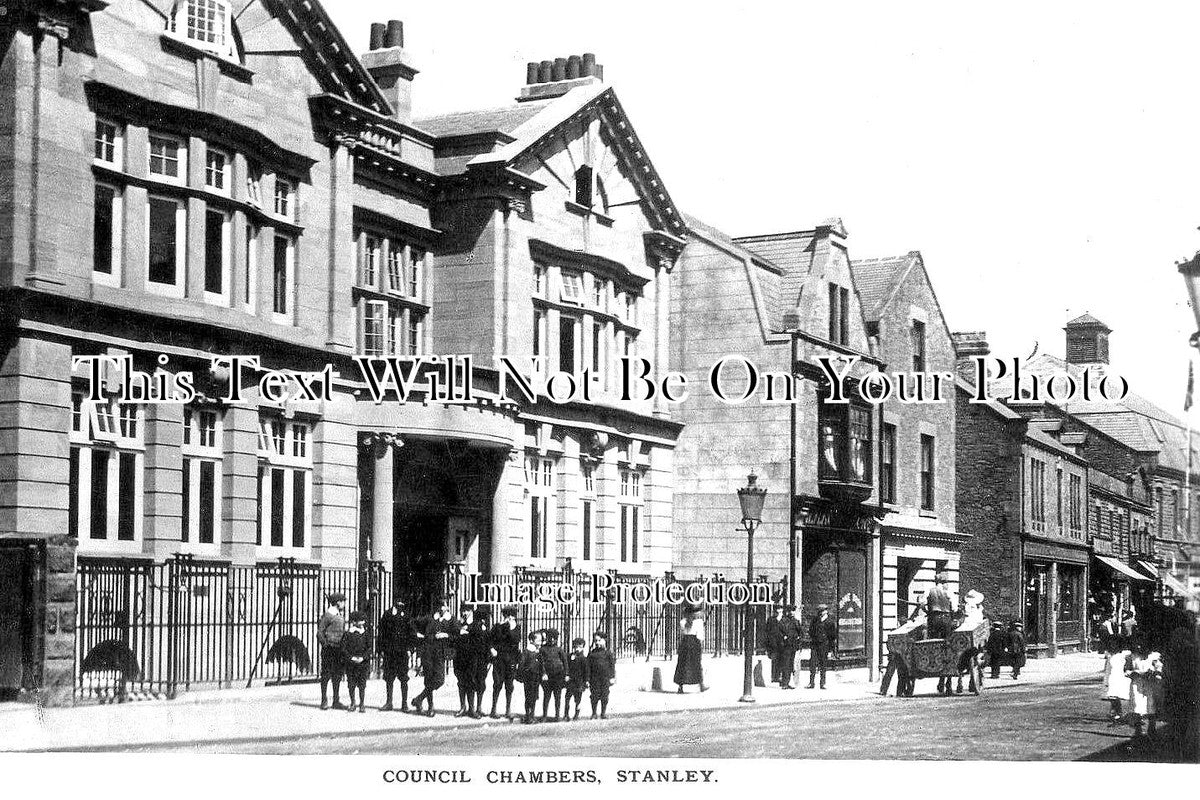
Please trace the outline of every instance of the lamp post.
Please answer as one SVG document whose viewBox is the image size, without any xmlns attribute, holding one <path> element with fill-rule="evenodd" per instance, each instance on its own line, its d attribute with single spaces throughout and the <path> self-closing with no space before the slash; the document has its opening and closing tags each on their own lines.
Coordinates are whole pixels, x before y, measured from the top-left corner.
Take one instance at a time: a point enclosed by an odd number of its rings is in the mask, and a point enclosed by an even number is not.
<svg viewBox="0 0 1200 800">
<path fill-rule="evenodd" d="M 766 489 L 756 485 L 757 477 L 754 473 L 747 476 L 747 485 L 737 490 L 742 516 L 741 522 L 747 534 L 747 589 L 753 582 L 753 541 L 754 533 L 761 521 Z M 754 702 L 753 687 L 754 619 L 751 607 L 748 602 L 745 609 L 744 630 L 744 673 L 743 694 L 739 700 L 746 703 Z"/>
</svg>

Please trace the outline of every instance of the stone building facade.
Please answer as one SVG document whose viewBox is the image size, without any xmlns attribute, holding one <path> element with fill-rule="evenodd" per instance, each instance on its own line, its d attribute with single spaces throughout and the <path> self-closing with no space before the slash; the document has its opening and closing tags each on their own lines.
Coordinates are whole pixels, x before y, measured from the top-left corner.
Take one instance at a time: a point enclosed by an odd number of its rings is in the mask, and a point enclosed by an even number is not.
<svg viewBox="0 0 1200 800">
<path fill-rule="evenodd" d="M 671 569 L 672 450 L 679 428 L 662 402 L 611 403 L 621 355 L 666 363 L 669 275 L 683 243 L 684 226 L 612 91 L 590 57 L 532 76 L 514 113 L 528 125 L 461 130 L 411 121 L 414 69 L 398 21 L 371 26 L 371 51 L 356 57 L 320 4 L 257 0 L 84 0 L 18 3 L 0 20 L 0 90 L 11 99 L 0 116 L 0 238 L 0 398 L 0 605 L 4 610 L 5 690 L 41 690 L 53 703 L 69 699 L 78 674 L 76 599 L 95 592 L 98 609 L 115 596 L 76 576 L 120 569 L 132 575 L 187 558 L 180 569 L 319 570 L 381 570 L 421 608 L 447 590 L 449 573 L 581 567 L 647 575 Z M 554 402 L 501 387 L 496 358 L 523 360 L 542 355 L 553 372 L 591 371 L 598 404 Z M 380 399 L 355 356 L 393 358 L 443 386 L 464 373 L 430 360 L 439 353 L 472 356 L 476 370 L 469 397 L 440 402 L 433 385 L 418 379 L 406 398 L 386 382 Z M 107 610 L 88 623 L 102 639 L 137 613 Z M 194 399 L 147 404 L 145 391 L 180 388 L 190 374 Z M 212 358 L 255 355 L 240 366 Z"/>
<path fill-rule="evenodd" d="M 953 377 L 957 366 L 954 345 L 920 253 L 915 251 L 898 257 L 853 261 L 851 266 L 869 336 L 875 341 L 873 351 L 887 366 L 887 372 L 948 376 L 935 387 L 933 377 L 922 377 L 920 385 L 911 377 L 895 380 L 895 394 L 883 403 L 879 455 L 879 501 L 886 512 L 881 521 L 882 551 L 881 578 L 881 626 L 884 636 L 915 613 L 938 572 L 946 572 L 951 591 L 968 590 L 959 582 L 960 543 L 966 534 L 958 529 L 956 515 L 955 391 Z"/>
<path fill-rule="evenodd" d="M 730 355 L 719 377 L 726 401 L 709 391 L 697 392 L 678 410 L 684 428 L 676 455 L 676 567 L 681 570 L 738 574 L 746 570 L 746 541 L 736 531 L 740 514 L 736 492 L 751 471 L 768 490 L 762 524 L 755 537 L 755 574 L 793 580 L 789 594 L 806 617 L 820 604 L 828 604 L 838 625 L 837 657 L 841 663 L 874 664 L 879 641 L 879 520 L 883 513 L 874 496 L 878 478 L 879 411 L 858 399 L 857 382 L 883 365 L 870 349 L 847 249 L 847 233 L 839 220 L 831 220 L 811 230 L 732 239 L 697 220 L 690 220 L 692 235 L 677 268 L 671 330 L 671 367 L 687 376 L 692 386 L 707 386 L 714 366 Z M 820 358 L 844 375 L 850 403 L 829 403 L 831 386 Z M 747 363 L 759 372 L 757 386 L 751 387 Z"/>
</svg>

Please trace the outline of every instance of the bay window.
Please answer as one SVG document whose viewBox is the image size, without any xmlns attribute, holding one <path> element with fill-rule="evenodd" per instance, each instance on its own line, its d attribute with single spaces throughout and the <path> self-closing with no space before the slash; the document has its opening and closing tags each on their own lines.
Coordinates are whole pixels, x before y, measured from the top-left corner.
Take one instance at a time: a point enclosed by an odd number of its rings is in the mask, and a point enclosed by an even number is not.
<svg viewBox="0 0 1200 800">
<path fill-rule="evenodd" d="M 94 145 L 94 162 L 120 170 L 123 166 L 123 129 L 117 123 L 97 117 L 95 124 Z"/>
<path fill-rule="evenodd" d="M 253 314 L 257 303 L 259 244 L 260 229 L 256 226 L 247 224 L 245 232 L 246 249 L 244 261 L 245 271 L 243 302 L 245 310 Z"/>
<path fill-rule="evenodd" d="M 230 233 L 231 217 L 227 213 L 210 207 L 205 214 L 205 236 L 204 285 L 205 299 L 211 302 L 227 303 L 229 295 L 230 255 Z"/>
<path fill-rule="evenodd" d="M 276 175 L 274 194 L 274 214 L 286 220 L 293 220 L 295 213 L 295 186 L 288 180 Z"/>
<path fill-rule="evenodd" d="M 822 401 L 819 406 L 818 423 L 820 442 L 819 479 L 844 483 L 869 484 L 871 480 L 872 456 L 872 428 L 871 411 L 868 406 L 853 403 L 835 404 Z"/>
<path fill-rule="evenodd" d="M 186 182 L 187 150 L 182 140 L 169 136 L 149 134 L 149 171 L 151 175 L 176 183 Z"/>
</svg>

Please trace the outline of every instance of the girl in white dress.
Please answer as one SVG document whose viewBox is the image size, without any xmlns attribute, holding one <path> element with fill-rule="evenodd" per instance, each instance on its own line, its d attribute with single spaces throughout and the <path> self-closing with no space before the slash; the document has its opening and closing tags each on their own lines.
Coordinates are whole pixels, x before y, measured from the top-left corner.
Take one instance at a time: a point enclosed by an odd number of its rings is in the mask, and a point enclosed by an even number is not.
<svg viewBox="0 0 1200 800">
<path fill-rule="evenodd" d="M 1140 737 L 1143 733 L 1143 722 L 1148 723 L 1148 733 L 1153 736 L 1160 698 L 1163 666 L 1161 656 L 1158 652 L 1151 650 L 1149 644 L 1143 639 L 1138 638 L 1135 642 L 1125 670 L 1130 680 L 1130 700 L 1134 717 L 1134 737 Z"/>
<path fill-rule="evenodd" d="M 1102 690 L 1102 695 L 1110 704 L 1109 719 L 1114 724 L 1118 724 L 1123 717 L 1123 703 L 1129 699 L 1130 682 L 1125 673 L 1126 662 L 1130 654 L 1114 614 L 1102 624 L 1100 638 L 1101 649 L 1104 660 Z"/>
</svg>

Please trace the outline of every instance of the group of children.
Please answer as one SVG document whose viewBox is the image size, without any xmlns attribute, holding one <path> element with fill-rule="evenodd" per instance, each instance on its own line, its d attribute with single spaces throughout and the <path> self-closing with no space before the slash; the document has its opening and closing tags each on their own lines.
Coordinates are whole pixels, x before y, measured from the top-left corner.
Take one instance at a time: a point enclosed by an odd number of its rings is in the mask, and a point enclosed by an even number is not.
<svg viewBox="0 0 1200 800">
<path fill-rule="evenodd" d="M 570 655 L 564 654 L 558 644 L 559 636 L 557 630 L 531 631 L 517 667 L 516 676 L 524 691 L 525 711 L 522 724 L 534 724 L 539 690 L 543 693 L 541 721 L 578 720 L 581 711 L 584 688 L 590 689 L 591 718 L 606 719 L 610 688 L 615 682 L 615 657 L 608 648 L 605 633 L 594 632 L 590 651 L 585 653 L 585 639 L 578 637 L 573 639 Z M 554 705 L 554 717 L 547 717 L 551 698 Z M 564 688 L 566 693 L 565 707 L 562 703 Z M 571 713 L 572 700 L 575 705 L 573 717 Z"/>
<path fill-rule="evenodd" d="M 615 660 L 603 632 L 594 632 L 589 651 L 583 638 L 575 638 L 568 654 L 559 645 L 559 632 L 552 629 L 535 630 L 526 635 L 524 651 L 516 607 L 503 607 L 500 622 L 489 627 L 487 609 L 464 606 L 456 619 L 450 612 L 449 605 L 443 602 L 436 613 L 420 620 L 412 620 L 399 600 L 382 614 L 377 631 L 376 648 L 381 656 L 387 699 L 381 710 L 393 710 L 393 683 L 401 683 L 401 712 L 408 712 L 408 683 L 410 654 L 418 652 L 424 688 L 412 701 L 414 713 L 434 716 L 434 693 L 445 683 L 446 663 L 452 659 L 460 703 L 458 715 L 480 719 L 488 672 L 492 675 L 491 718 L 500 718 L 497 709 L 500 693 L 505 692 L 505 715 L 512 720 L 511 700 L 516 682 L 522 685 L 525 702 L 524 725 L 534 723 L 538 696 L 543 695 L 541 721 L 579 719 L 585 689 L 590 689 L 591 718 L 606 718 L 610 688 L 615 682 Z M 330 594 L 329 607 L 318 626 L 318 639 L 321 645 L 321 708 L 329 708 L 326 686 L 333 682 L 333 709 L 345 709 L 339 699 L 340 678 L 345 674 L 349 691 L 349 711 L 365 712 L 365 688 L 372 664 L 365 612 L 352 611 L 343 624 L 344 594 Z M 554 717 L 548 716 L 551 700 L 554 706 Z"/>
<path fill-rule="evenodd" d="M 1110 720 L 1114 726 L 1128 722 L 1132 725 L 1135 739 L 1141 737 L 1146 730 L 1153 735 L 1161 701 L 1163 664 L 1161 655 L 1153 649 L 1147 635 L 1137 627 L 1135 614 L 1128 609 L 1118 624 L 1115 614 L 1110 614 L 1100 627 L 1100 648 L 1104 656 L 1104 698 L 1110 702 Z M 1123 704 L 1127 702 L 1129 706 L 1128 717 Z"/>
</svg>

